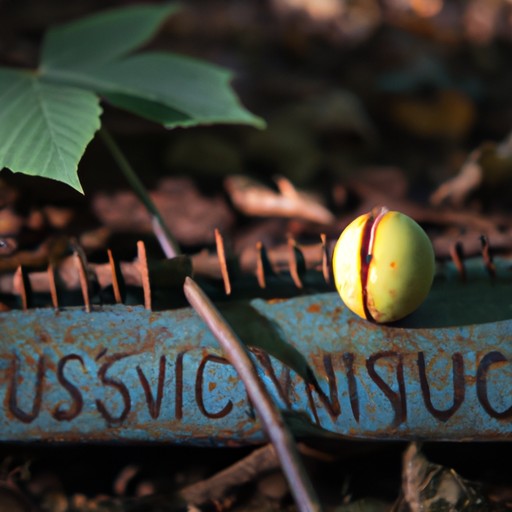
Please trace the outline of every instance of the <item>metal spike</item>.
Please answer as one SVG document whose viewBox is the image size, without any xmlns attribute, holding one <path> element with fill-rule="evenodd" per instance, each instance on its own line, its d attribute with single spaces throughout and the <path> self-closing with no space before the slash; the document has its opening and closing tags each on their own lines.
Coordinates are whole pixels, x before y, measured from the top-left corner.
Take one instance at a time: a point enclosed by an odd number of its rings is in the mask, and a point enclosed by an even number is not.
<svg viewBox="0 0 512 512">
<path fill-rule="evenodd" d="M 494 279 L 496 276 L 496 267 L 493 261 L 493 257 L 488 239 L 485 235 L 481 235 L 480 239 L 482 247 L 482 255 L 485 266 L 491 278 Z"/>
<path fill-rule="evenodd" d="M 266 288 L 266 281 L 264 265 L 264 253 L 265 249 L 261 241 L 258 241 L 256 245 L 257 256 L 256 263 L 256 275 L 258 284 L 262 289 Z"/>
<path fill-rule="evenodd" d="M 464 263 L 464 258 L 463 247 L 462 242 L 458 241 L 450 246 L 450 255 L 459 274 L 461 281 L 466 282 L 466 271 Z"/>
<path fill-rule="evenodd" d="M 216 248 L 220 266 L 221 273 L 224 284 L 225 291 L 226 295 L 230 295 L 232 290 L 231 285 L 226 258 L 225 251 L 224 241 L 222 236 L 217 227 L 214 232 L 215 236 Z"/>
<path fill-rule="evenodd" d="M 47 271 L 49 287 L 52 303 L 54 309 L 59 309 L 59 304 L 57 288 L 56 283 L 55 268 L 53 262 L 50 262 L 47 268 Z"/>
<path fill-rule="evenodd" d="M 297 246 L 296 241 L 291 235 L 288 239 L 289 257 L 289 271 L 293 281 L 297 288 L 302 289 L 303 285 L 299 275 L 299 265 L 298 260 L 300 257 L 303 261 L 303 256 Z"/>
<path fill-rule="evenodd" d="M 151 287 L 150 286 L 148 263 L 147 258 L 146 249 L 145 245 L 143 241 L 137 241 L 137 249 L 139 265 L 139 270 L 143 289 L 144 299 L 144 305 L 145 309 L 150 310 L 152 309 Z"/>
<path fill-rule="evenodd" d="M 123 302 L 123 297 L 124 293 L 121 292 L 121 284 L 124 290 L 124 280 L 118 262 L 115 260 L 111 249 L 107 249 L 107 252 L 111 271 L 113 292 L 116 303 L 119 304 Z"/>
<path fill-rule="evenodd" d="M 32 290 L 30 280 L 27 273 L 25 269 L 21 265 L 17 268 L 15 278 L 17 277 L 19 281 L 20 285 L 20 293 L 22 305 L 22 310 L 27 310 L 31 306 L 32 300 Z"/>
<path fill-rule="evenodd" d="M 82 251 L 76 250 L 73 255 L 75 264 L 79 277 L 80 286 L 84 303 L 85 310 L 89 313 L 91 312 L 90 289 L 86 266 L 86 262 Z"/>
<path fill-rule="evenodd" d="M 331 273 L 329 256 L 327 246 L 327 238 L 325 232 L 320 235 L 321 240 L 322 260 L 322 272 L 324 279 L 327 284 L 331 284 Z"/>
</svg>

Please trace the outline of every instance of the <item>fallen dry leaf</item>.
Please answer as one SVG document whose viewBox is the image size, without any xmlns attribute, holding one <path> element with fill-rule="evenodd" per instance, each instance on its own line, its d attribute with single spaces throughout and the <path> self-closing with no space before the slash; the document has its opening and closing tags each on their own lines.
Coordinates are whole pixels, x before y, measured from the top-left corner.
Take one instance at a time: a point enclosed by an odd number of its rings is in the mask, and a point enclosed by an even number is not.
<svg viewBox="0 0 512 512">
<path fill-rule="evenodd" d="M 228 177 L 225 181 L 225 186 L 235 207 L 248 216 L 265 217 L 276 217 L 295 218 L 326 225 L 332 224 L 335 220 L 334 215 L 311 195 L 297 190 L 290 181 L 283 177 L 278 177 L 276 181 L 279 191 L 275 191 L 268 187 L 246 176 L 237 175 Z"/>
</svg>

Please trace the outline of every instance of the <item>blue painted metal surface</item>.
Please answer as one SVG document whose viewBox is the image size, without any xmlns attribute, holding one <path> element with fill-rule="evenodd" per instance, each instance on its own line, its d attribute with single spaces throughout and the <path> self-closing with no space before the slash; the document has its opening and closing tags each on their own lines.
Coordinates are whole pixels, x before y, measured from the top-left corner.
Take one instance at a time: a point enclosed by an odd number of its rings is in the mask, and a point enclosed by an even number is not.
<svg viewBox="0 0 512 512">
<path fill-rule="evenodd" d="M 103 441 L 169 441 L 192 444 L 245 444 L 260 441 L 264 438 L 244 389 L 233 368 L 223 357 L 214 338 L 190 308 L 150 313 L 141 307 L 107 306 L 88 314 L 79 309 L 11 311 L 0 315 L 0 440 Z M 465 440 L 507 440 L 512 433 L 512 399 L 509 393 L 512 375 L 512 320 L 457 327 L 405 328 L 376 325 L 357 318 L 342 306 L 334 292 L 280 301 L 253 300 L 238 317 L 243 325 L 235 326 L 243 338 L 244 327 L 251 326 L 252 340 L 259 348 L 252 349 L 265 384 L 281 408 L 292 413 L 297 432 L 313 433 L 312 424 L 328 433 L 359 438 Z"/>
</svg>

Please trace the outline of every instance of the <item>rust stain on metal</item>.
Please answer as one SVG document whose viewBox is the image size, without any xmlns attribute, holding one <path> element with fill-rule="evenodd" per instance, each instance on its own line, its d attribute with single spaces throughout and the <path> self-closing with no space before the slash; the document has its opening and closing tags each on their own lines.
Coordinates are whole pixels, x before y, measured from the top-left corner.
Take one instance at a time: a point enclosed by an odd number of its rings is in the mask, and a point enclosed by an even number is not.
<svg viewBox="0 0 512 512">
<path fill-rule="evenodd" d="M 139 243 L 137 274 L 129 283 L 143 284 L 145 308 L 121 305 L 97 307 L 89 315 L 80 308 L 58 309 L 55 268 L 49 266 L 44 289 L 51 292 L 53 309 L 31 310 L 32 277 L 20 267 L 15 277 L 24 310 L 0 313 L 0 400 L 4 416 L 0 440 L 115 441 L 170 441 L 197 444 L 243 444 L 262 441 L 262 434 L 244 388 L 233 368 L 221 354 L 213 337 L 190 309 L 152 312 L 148 264 L 144 246 Z M 512 320 L 456 327 L 410 329 L 376 325 L 356 318 L 343 307 L 335 293 L 323 293 L 290 299 L 252 300 L 249 308 L 256 316 L 254 321 L 268 323 L 276 342 L 265 350 L 251 346 L 263 380 L 277 403 L 300 420 L 300 432 L 318 433 L 316 426 L 334 435 L 384 439 L 508 439 L 512 433 L 512 402 L 509 391 L 512 374 Z M 303 254 L 294 240 L 289 239 L 288 254 L 292 282 L 298 287 L 307 284 Z M 276 274 L 262 244 L 258 244 L 257 281 L 264 289 Z M 110 255 L 110 273 L 116 301 L 122 299 L 123 274 Z M 89 294 L 89 268 L 83 259 L 77 269 L 81 289 Z M 460 276 L 467 275 L 461 252 L 454 250 L 454 262 Z M 316 256 L 325 282 L 330 277 L 327 261 Z M 495 265 L 488 253 L 487 272 Z M 83 296 L 87 307 L 91 309 L 91 298 Z M 322 238 L 323 254 L 327 254 L 326 239 Z"/>
<path fill-rule="evenodd" d="M 0 399 L 3 409 L 2 439 L 173 441 L 187 443 L 242 444 L 261 441 L 261 432 L 236 372 L 219 351 L 213 338 L 190 309 L 152 313 L 141 307 L 107 306 L 88 314 L 79 309 L 14 311 L 0 315 Z M 352 318 L 331 293 L 274 302 L 255 300 L 251 306 L 274 325 L 284 345 L 270 350 L 252 349 L 266 386 L 281 407 L 299 416 L 306 432 L 315 425 L 336 435 L 386 439 L 508 439 L 511 434 L 512 404 L 508 390 L 512 372 L 512 353 L 508 347 L 512 338 L 512 321 L 462 327 L 432 329 L 406 329 L 374 325 Z M 299 362 L 281 352 L 287 346 L 296 348 L 308 370 L 299 372 Z"/>
</svg>

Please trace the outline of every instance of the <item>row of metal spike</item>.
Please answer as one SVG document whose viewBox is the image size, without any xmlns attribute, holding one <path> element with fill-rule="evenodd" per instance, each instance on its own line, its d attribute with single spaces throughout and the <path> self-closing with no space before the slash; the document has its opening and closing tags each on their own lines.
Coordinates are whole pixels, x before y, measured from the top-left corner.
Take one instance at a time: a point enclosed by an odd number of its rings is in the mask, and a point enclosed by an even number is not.
<svg viewBox="0 0 512 512">
<path fill-rule="evenodd" d="M 80 246 L 75 246 L 73 257 L 74 266 L 78 275 L 85 311 L 89 313 L 92 309 L 92 297 L 90 273 L 85 254 Z M 293 282 L 298 289 L 303 289 L 303 283 L 301 277 L 302 270 L 305 270 L 305 262 L 303 254 L 296 241 L 292 236 L 288 238 L 288 269 Z M 140 240 L 137 244 L 137 266 L 142 286 L 145 309 L 152 310 L 151 288 L 145 243 Z M 266 288 L 268 276 L 276 275 L 264 245 L 259 241 L 256 246 L 256 264 L 255 273 L 258 285 L 262 289 Z M 233 287 L 223 238 L 218 230 L 215 230 L 216 255 L 218 262 L 226 295 L 231 295 Z M 33 303 L 33 292 L 28 270 L 24 266 L 19 266 L 13 278 L 19 283 L 19 291 L 22 310 L 29 309 Z M 123 277 L 119 263 L 114 258 L 112 251 L 107 250 L 111 276 L 111 281 L 114 298 L 116 303 L 123 303 L 122 295 Z M 47 271 L 48 286 L 53 307 L 57 309 L 60 307 L 55 263 L 49 263 Z M 331 283 L 329 257 L 325 235 L 321 235 L 321 271 L 327 284 Z"/>
<path fill-rule="evenodd" d="M 81 247 L 77 246 L 74 251 L 73 256 L 74 265 L 78 275 L 85 311 L 90 313 L 92 302 L 92 289 L 86 257 Z M 151 291 L 146 250 L 144 242 L 140 241 L 137 244 L 137 257 L 144 298 L 144 305 L 146 309 L 151 309 Z M 29 309 L 32 304 L 33 293 L 28 271 L 24 267 L 19 266 L 15 274 L 15 278 L 20 284 L 20 291 L 21 305 L 23 310 Z M 116 303 L 123 303 L 122 296 L 123 277 L 118 262 L 114 259 L 111 249 L 107 250 L 111 274 L 111 281 L 114 297 Z M 56 310 L 60 307 L 55 265 L 51 262 L 47 268 L 47 275 L 52 305 Z"/>
<path fill-rule="evenodd" d="M 467 276 L 464 261 L 465 257 L 462 243 L 459 241 L 455 241 L 450 247 L 450 256 L 453 262 L 461 280 L 465 281 Z M 494 262 L 488 238 L 484 235 L 480 235 L 482 260 L 489 275 L 493 280 L 496 276 L 496 266 Z"/>
<path fill-rule="evenodd" d="M 73 255 L 74 265 L 78 274 L 85 311 L 89 313 L 92 309 L 92 289 L 90 272 L 85 255 L 81 247 L 76 246 Z M 287 243 L 288 249 L 287 269 L 294 284 L 300 290 L 304 285 L 301 276 L 306 269 L 304 254 L 294 238 L 290 236 Z M 139 241 L 137 245 L 137 267 L 143 292 L 144 306 L 147 310 L 152 310 L 152 300 L 150 278 L 145 242 Z M 256 247 L 256 259 L 255 274 L 259 288 L 266 289 L 268 276 L 277 275 L 263 243 L 257 242 Z M 226 295 L 231 295 L 233 287 L 225 246 L 224 239 L 219 231 L 215 230 L 216 253 Z M 124 280 L 120 265 L 114 258 L 112 251 L 107 250 L 111 276 L 111 281 L 114 298 L 116 303 L 123 303 L 123 294 Z M 29 309 L 33 303 L 32 299 L 33 293 L 28 271 L 20 265 L 17 270 L 14 278 L 19 284 L 19 291 L 22 309 Z M 320 264 L 316 270 L 320 271 L 326 284 L 332 283 L 330 257 L 326 234 L 321 234 L 321 251 Z M 463 249 L 461 242 L 455 242 L 452 246 L 450 252 L 452 260 L 461 280 L 466 280 Z M 55 265 L 51 262 L 47 269 L 48 283 L 52 305 L 56 310 L 60 307 Z M 484 264 L 490 276 L 494 278 L 496 274 L 496 269 L 492 257 L 488 240 L 484 235 L 481 239 L 482 256 Z"/>
</svg>

